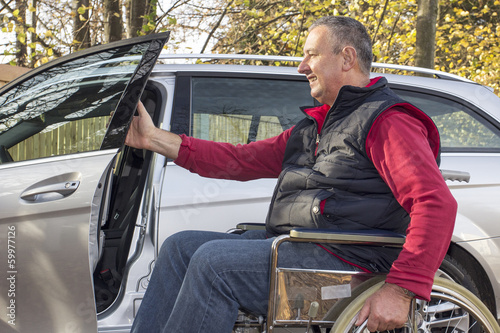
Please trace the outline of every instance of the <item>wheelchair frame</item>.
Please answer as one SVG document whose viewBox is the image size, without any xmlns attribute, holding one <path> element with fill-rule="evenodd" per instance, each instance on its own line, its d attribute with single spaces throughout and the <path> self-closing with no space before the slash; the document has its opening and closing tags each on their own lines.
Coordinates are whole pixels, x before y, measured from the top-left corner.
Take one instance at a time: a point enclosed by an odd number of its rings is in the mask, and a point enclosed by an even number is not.
<svg viewBox="0 0 500 333">
<path fill-rule="evenodd" d="M 318 229 L 292 229 L 289 235 L 282 235 L 277 237 L 272 244 L 271 253 L 270 284 L 266 332 L 272 333 L 275 327 L 301 326 L 302 322 L 295 323 L 288 321 L 278 321 L 276 318 L 276 305 L 278 285 L 278 273 L 291 270 L 278 267 L 278 250 L 280 245 L 285 242 L 303 242 L 343 244 L 372 245 L 378 246 L 401 247 L 405 241 L 405 237 L 396 233 L 380 231 L 346 231 Z M 336 322 L 332 320 L 326 320 L 316 321 L 310 320 L 309 325 L 332 325 Z M 332 273 L 343 273 L 353 275 L 361 274 L 366 276 L 368 273 L 358 272 L 321 271 Z M 379 275 L 379 280 L 385 278 L 385 275 Z M 319 272 L 311 270 L 300 270 L 302 271 Z"/>
<path fill-rule="evenodd" d="M 326 229 L 294 229 L 287 235 L 278 236 L 273 242 L 271 252 L 270 284 L 267 319 L 265 323 L 261 317 L 253 326 L 265 326 L 265 333 L 273 333 L 276 328 L 299 327 L 307 327 L 306 333 L 312 325 L 319 325 L 325 327 L 332 327 L 331 333 L 368 332 L 366 328 L 366 322 L 354 330 L 356 318 L 366 299 L 379 289 L 384 284 L 385 274 L 379 274 L 359 285 L 351 297 L 342 299 L 333 306 L 325 316 L 326 320 L 313 320 L 316 314 L 309 314 L 309 320 L 281 321 L 276 319 L 276 314 L 278 294 L 278 273 L 286 271 L 295 271 L 340 273 L 337 271 L 323 271 L 290 269 L 278 267 L 278 248 L 284 242 L 301 242 L 368 245 L 392 247 L 402 247 L 405 241 L 405 237 L 399 234 L 383 231 L 346 231 Z M 426 310 L 433 306 L 432 299 L 438 299 L 437 307 L 443 305 L 450 308 L 451 317 L 443 320 L 458 322 L 465 318 L 459 329 L 446 327 L 444 333 L 469 332 L 469 316 L 473 316 L 476 321 L 471 327 L 478 323 L 480 324 L 474 328 L 473 333 L 500 333 L 500 327 L 496 319 L 485 305 L 471 292 L 455 282 L 436 277 L 431 294 L 431 303 L 421 300 L 413 299 L 411 303 L 408 321 L 402 332 L 417 333 L 434 333 L 433 327 L 426 327 L 427 314 Z M 447 170 L 440 170 L 445 180 L 469 182 L 470 175 L 466 172 Z M 242 223 L 236 228 L 244 231 L 264 228 L 264 224 L 256 223 Z M 339 272 L 354 275 L 369 274 L 360 272 Z M 458 314 L 457 319 L 453 315 Z"/>
</svg>

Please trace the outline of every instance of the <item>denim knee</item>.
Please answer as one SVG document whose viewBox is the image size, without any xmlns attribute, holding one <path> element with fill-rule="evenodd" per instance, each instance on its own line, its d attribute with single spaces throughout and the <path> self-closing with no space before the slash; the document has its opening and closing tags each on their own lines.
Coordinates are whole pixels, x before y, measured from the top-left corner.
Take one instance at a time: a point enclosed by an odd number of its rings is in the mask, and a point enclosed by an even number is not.
<svg viewBox="0 0 500 333">
<path fill-rule="evenodd" d="M 184 230 L 186 231 L 181 231 L 174 234 L 165 239 L 160 249 L 160 253 L 159 256 L 165 255 L 163 254 L 170 249 L 174 249 L 178 248 L 178 244 L 183 244 L 186 237 L 189 237 L 190 230 Z"/>
<path fill-rule="evenodd" d="M 211 272 L 216 275 L 219 275 L 234 269 L 234 262 L 240 257 L 238 254 L 238 249 L 227 245 L 225 241 L 214 240 L 201 245 L 192 256 L 190 264 L 190 269 L 199 271 L 199 274 L 202 274 L 206 276 Z M 234 244 L 232 241 L 230 244 Z"/>
<path fill-rule="evenodd" d="M 159 265 L 166 260 L 172 260 L 172 258 L 182 256 L 184 252 L 184 247 L 186 244 L 186 239 L 190 238 L 191 231 L 187 230 L 188 231 L 181 231 L 172 235 L 165 239 L 160 249 L 158 257 L 156 261 L 155 266 Z"/>
<path fill-rule="evenodd" d="M 189 263 L 191 269 L 196 269 L 202 271 L 210 270 L 215 271 L 216 275 L 218 268 L 216 262 L 219 257 L 220 252 L 214 249 L 212 242 L 208 242 L 199 247 L 194 253 L 191 258 L 190 265 Z"/>
</svg>

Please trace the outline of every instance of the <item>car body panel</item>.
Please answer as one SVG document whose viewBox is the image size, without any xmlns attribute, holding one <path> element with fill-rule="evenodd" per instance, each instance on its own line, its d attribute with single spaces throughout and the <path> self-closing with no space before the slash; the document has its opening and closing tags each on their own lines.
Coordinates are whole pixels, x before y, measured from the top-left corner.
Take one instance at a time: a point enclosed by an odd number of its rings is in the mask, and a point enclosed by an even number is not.
<svg viewBox="0 0 500 333">
<path fill-rule="evenodd" d="M 4 281 L 10 281 L 8 288 L 12 293 L 3 292 L 0 303 L 4 309 L 13 304 L 9 326 L 21 332 L 37 331 L 44 332 L 56 332 L 78 328 L 83 332 L 95 332 L 97 326 L 93 293 L 93 288 L 88 259 L 88 220 L 90 212 L 90 201 L 97 185 L 97 181 L 105 167 L 114 155 L 114 151 L 109 152 L 85 153 L 75 158 L 61 157 L 33 163 L 20 162 L 26 166 L 9 165 L 0 166 L 0 176 L 4 181 L 0 182 L 0 193 L 2 193 L 2 216 L 0 220 L 1 234 L 6 236 L 2 240 L 2 247 L 7 248 L 6 239 L 9 230 L 14 231 L 12 235 L 15 264 L 3 271 L 2 290 L 6 288 Z M 80 185 L 75 192 L 66 196 L 57 195 L 40 198 L 41 202 L 20 199 L 22 192 L 30 186 L 46 179 L 52 180 L 54 183 L 79 181 Z M 8 251 L 1 251 L 0 256 L 2 262 L 7 262 Z M 20 171 L 23 176 L 19 178 Z"/>
<path fill-rule="evenodd" d="M 224 181 L 203 178 L 169 164 L 160 207 L 159 243 L 174 232 L 186 229 L 195 229 L 223 231 L 232 227 L 239 222 L 262 222 L 267 212 L 270 195 L 265 193 L 275 185 L 272 180 L 261 183 L 252 181 L 241 184 L 235 182 L 229 185 Z M 479 257 L 496 295 L 500 294 L 498 282 L 500 275 L 500 269 L 497 265 L 499 250 L 498 246 L 500 210 L 497 197 L 500 192 L 500 174 L 494 171 L 500 163 L 500 150 L 489 152 L 476 151 L 472 150 L 464 152 L 443 151 L 440 168 L 468 172 L 472 175 L 469 183 L 446 181 L 459 204 L 456 226 L 452 241 L 467 251 L 474 257 Z M 455 81 L 386 74 L 371 73 L 373 77 L 381 75 L 385 76 L 393 87 L 446 97 L 477 109 L 495 126 L 500 126 L 500 116 L 499 99 L 486 87 L 473 83 L 467 84 Z M 295 80 L 301 78 L 294 68 L 277 68 L 223 65 L 158 65 L 155 69 L 155 79 L 164 75 L 175 75 L 245 77 L 263 77 L 275 79 L 291 77 Z M 254 197 L 243 205 L 238 193 L 240 189 L 254 195 L 260 193 L 262 196 Z M 245 212 L 244 216 L 237 216 L 241 209 Z M 500 314 L 500 302 L 496 301 L 498 312 Z M 175 193 L 167 192 L 167 188 Z"/>
<path fill-rule="evenodd" d="M 484 283 L 491 283 L 493 291 L 493 295 L 495 299 L 497 307 L 497 315 L 499 310 L 498 304 L 500 303 L 500 279 L 498 273 L 500 269 L 500 237 L 489 237 L 487 238 L 462 242 L 463 241 L 456 242 L 456 244 L 472 255 L 477 260 L 481 267 L 485 272 L 488 278 L 488 281 L 481 281 Z"/>
<path fill-rule="evenodd" d="M 132 264 L 128 283 L 135 289 L 128 289 L 128 311 L 122 311 L 127 321 L 131 321 L 141 299 L 151 272 L 151 262 L 157 255 L 163 240 L 175 232 L 188 229 L 219 231 L 224 232 L 232 228 L 239 222 L 264 222 L 275 181 L 271 179 L 243 182 L 231 182 L 224 180 L 203 178 L 177 166 L 171 161 L 162 169 L 163 178 L 159 192 L 159 199 L 155 211 L 156 227 L 146 233 L 153 240 L 149 243 L 146 236 L 140 260 Z M 471 152 L 462 153 L 444 152 L 442 156 L 441 167 L 445 169 L 465 171 L 471 174 L 471 183 L 447 182 L 453 194 L 465 203 L 460 205 L 453 242 L 478 259 L 492 285 L 498 305 L 500 267 L 498 267 L 499 243 L 499 230 L 496 226 L 495 219 L 500 216 L 496 202 L 499 190 L 495 184 L 499 181 L 491 171 L 499 163 L 498 154 Z M 257 66 L 207 65 L 159 65 L 155 68 L 151 79 L 164 86 L 168 93 L 163 121 L 159 126 L 170 131 L 176 120 L 172 111 L 176 105 L 173 99 L 177 77 L 233 77 L 294 80 L 304 80 L 303 76 L 297 73 L 295 68 Z M 478 107 L 494 124 L 500 122 L 500 110 L 498 106 L 498 97 L 492 96 L 491 91 L 479 85 L 458 83 L 453 81 L 383 74 L 395 87 L 421 91 L 442 96 Z M 119 323 L 125 323 L 124 317 L 110 315 L 99 321 L 100 330 L 105 333 Z M 473 203 L 475 192 L 478 188 L 485 191 L 481 197 L 488 206 L 488 210 L 480 211 L 471 207 L 461 207 Z M 478 221 L 477 216 L 484 216 L 484 222 Z M 125 331 L 129 325 L 119 327 Z M 375 73 L 371 76 L 383 75 Z"/>
<path fill-rule="evenodd" d="M 276 180 L 268 179 L 240 182 L 201 177 L 184 169 L 162 156 L 152 153 L 144 188 L 138 196 L 139 209 L 133 221 L 133 233 L 126 259 L 127 263 L 116 299 L 103 311 L 96 314 L 92 271 L 101 254 L 99 235 L 102 217 L 111 192 L 104 186 L 112 177 L 115 166 L 113 159 L 124 138 L 133 112 L 147 77 L 147 73 L 135 84 L 125 85 L 124 80 L 131 77 L 130 65 L 139 61 L 137 57 L 119 59 L 123 71 L 111 80 L 126 89 L 121 105 L 114 90 L 107 95 L 109 102 L 96 112 L 103 113 L 117 109 L 98 151 L 87 152 L 0 164 L 0 223 L 0 247 L 15 246 L 15 267 L 0 274 L 0 306 L 7 306 L 15 299 L 15 326 L 8 323 L 9 317 L 5 315 L 0 321 L 0 331 L 31 331 L 128 332 L 146 289 L 160 246 L 167 237 L 178 231 L 193 229 L 226 232 L 241 222 L 264 222 Z M 488 149 L 470 147 L 449 149 L 444 147 L 440 168 L 468 172 L 471 176 L 470 183 L 447 181 L 448 186 L 459 203 L 459 207 L 452 242 L 477 262 L 487 278 L 495 295 L 496 305 L 500 309 L 500 206 L 498 202 L 500 190 L 500 175 L 496 171 L 500 162 L 500 147 Z M 203 129 L 212 115 L 215 119 L 223 113 L 215 111 L 207 117 L 198 105 L 226 97 L 210 91 L 222 81 L 212 84 L 210 78 L 222 79 L 229 89 L 233 78 L 249 80 L 238 90 L 249 93 L 258 92 L 259 84 L 252 83 L 252 79 L 274 82 L 302 82 L 309 96 L 307 79 L 293 67 L 269 66 L 156 64 L 148 84 L 150 89 L 155 88 L 158 106 L 156 126 L 179 133 L 194 134 L 205 137 L 209 131 Z M 443 99 L 470 109 L 496 133 L 500 130 L 500 99 L 488 89 L 478 84 L 414 76 L 372 73 L 372 77 L 384 75 L 392 87 L 403 93 L 407 91 Z M 63 80 L 31 81 L 44 101 L 51 102 L 49 93 L 60 93 L 61 81 L 71 82 L 73 74 L 63 73 Z M 88 80 L 74 96 L 86 97 L 100 84 L 108 66 L 99 71 L 81 72 Z M 248 104 L 261 104 L 283 103 L 275 98 L 276 94 L 270 87 L 262 100 L 246 95 L 240 98 L 229 92 L 229 100 L 241 100 Z M 257 112 L 258 117 L 272 116 L 286 118 L 287 109 L 261 107 Z M 2 135 L 3 129 L 0 122 L 0 146 L 5 141 L 9 146 L 20 134 Z M 3 88 L 0 92 L 8 92 L 13 86 L 27 84 L 30 74 Z M 0 262 L 8 263 L 10 252 L 1 252 Z M 198 102 L 193 98 L 197 88 L 205 90 Z M 298 107 L 311 104 L 305 98 L 293 113 L 302 117 Z M 157 58 L 144 59 L 150 71 Z M 195 113 L 201 114 L 201 125 L 195 125 Z M 11 285 L 15 288 L 15 298 L 8 295 Z M 28 100 L 29 95 L 17 96 L 18 101 Z M 25 121 L 26 134 L 33 122 Z M 8 279 L 11 273 L 15 276 L 14 286 Z M 178 117 L 179 100 L 184 113 Z M 65 59 L 54 65 L 63 67 Z M 152 47 L 159 51 L 161 42 Z M 279 125 L 285 127 L 290 125 L 280 121 Z M 102 64 L 113 64 L 103 59 Z M 33 113 L 31 120 L 40 115 Z"/>
<path fill-rule="evenodd" d="M 493 184 L 500 184 L 500 174 L 491 172 L 492 168 L 500 162 L 500 153 L 456 153 L 444 152 L 442 155 L 441 168 L 468 172 L 472 175 L 469 184 L 464 184 L 453 182 L 448 182 L 453 192 L 459 194 L 458 189 L 483 187 L 498 187 Z M 388 79 L 390 83 L 399 87 L 403 86 L 417 89 L 419 88 L 453 96 L 460 95 L 465 100 L 475 105 L 481 105 L 481 110 L 486 112 L 500 123 L 500 110 L 494 99 L 494 95 L 484 93 L 487 88 L 476 84 L 470 84 L 476 93 L 466 94 L 470 90 L 464 90 L 463 82 L 446 81 L 446 85 L 442 85 L 442 80 L 414 77 L 391 75 L 384 74 Z M 292 68 L 281 68 L 271 71 L 266 67 L 255 67 L 239 69 L 243 66 L 197 65 L 159 65 L 155 68 L 155 72 L 177 73 L 197 75 L 211 75 L 216 77 L 224 74 L 228 76 L 247 75 L 250 71 L 253 77 L 267 77 L 278 78 L 285 74 L 289 76 L 302 77 Z M 180 195 L 172 195 L 162 201 L 162 207 L 180 207 L 180 200 L 190 197 L 189 201 L 182 201 L 182 204 L 192 205 L 199 203 L 207 203 L 211 201 L 209 197 L 216 197 L 220 194 L 209 194 L 229 186 L 224 184 L 215 185 L 217 180 L 204 180 L 200 177 L 186 172 L 175 170 L 185 175 L 188 187 L 194 186 L 190 194 L 181 194 L 188 189 L 180 189 Z M 477 216 L 483 212 L 486 218 L 491 220 L 492 216 L 499 216 L 500 205 L 494 204 L 495 196 L 481 197 L 484 203 L 481 207 L 475 203 L 459 209 L 474 210 L 471 212 L 461 211 L 461 214 Z M 490 224 L 488 235 L 500 234 L 500 230 L 496 231 L 495 224 Z M 483 237 L 482 234 L 467 236 L 475 239 Z M 184 183 L 183 181 L 173 179 L 171 184 Z M 256 185 L 255 189 L 257 194 L 261 185 Z M 493 193 L 499 190 L 493 188 L 488 191 Z M 195 215 L 194 211 L 183 213 Z M 487 206 L 489 210 L 484 210 L 482 206 Z M 226 70 L 221 74 L 221 67 Z M 171 178 L 178 178 L 177 174 Z M 231 187 L 239 185 L 233 183 Z M 228 199 L 232 196 L 227 193 Z M 461 235 L 458 239 L 464 240 Z M 199 202 L 195 200 L 196 195 Z M 375 73 L 371 76 L 379 75 Z"/>
<path fill-rule="evenodd" d="M 150 73 L 163 46 L 168 37 L 167 33 L 104 45 L 65 57 L 29 73 L 1 89 L 0 142 L 3 148 L 10 148 L 18 142 L 55 125 L 93 114 L 116 112 L 104 137 L 102 150 L 67 155 L 61 149 L 61 156 L 38 158 L 27 155 L 25 161 L 2 160 L 0 167 L 0 191 L 2 198 L 0 217 L 1 247 L 9 250 L 0 255 L 7 268 L 2 271 L 0 304 L 8 313 L 0 319 L 1 331 L 44 332 L 97 332 L 97 323 L 92 272 L 89 261 L 90 252 L 89 244 L 99 245 L 88 238 L 93 234 L 89 222 L 95 192 L 102 186 L 99 182 L 105 169 L 116 153 L 116 148 L 122 145 L 132 116 Z"/>
<path fill-rule="evenodd" d="M 471 175 L 469 183 L 461 183 L 449 181 L 447 183 L 453 195 L 459 204 L 458 209 L 458 217 L 454 233 L 454 241 L 458 242 L 463 241 L 471 241 L 500 236 L 500 231 L 498 227 L 500 223 L 500 208 L 498 194 L 500 191 L 500 174 L 490 171 L 500 164 L 500 154 L 468 153 L 444 153 L 442 159 L 441 165 L 443 169 L 459 169 L 462 171 L 467 172 Z"/>
<path fill-rule="evenodd" d="M 241 222 L 257 222 L 264 223 L 276 180 L 272 179 L 266 179 L 244 182 L 236 182 L 228 180 L 212 179 L 201 177 L 175 165 L 169 164 L 167 168 L 160 204 L 160 214 L 161 222 L 159 226 L 159 234 L 160 242 L 170 235 L 176 232 L 189 229 L 206 230 L 225 232 Z M 244 211 L 244 215 L 239 214 Z"/>
</svg>

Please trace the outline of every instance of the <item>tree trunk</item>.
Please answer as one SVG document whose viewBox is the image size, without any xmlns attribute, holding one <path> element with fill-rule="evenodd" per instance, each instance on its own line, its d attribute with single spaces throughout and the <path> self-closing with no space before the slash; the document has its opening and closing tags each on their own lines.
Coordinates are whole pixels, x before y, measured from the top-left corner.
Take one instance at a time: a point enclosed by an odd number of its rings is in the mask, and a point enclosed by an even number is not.
<svg viewBox="0 0 500 333">
<path fill-rule="evenodd" d="M 104 0 L 104 29 L 105 39 L 107 43 L 123 39 L 122 38 L 122 22 L 121 15 L 120 0 Z"/>
<path fill-rule="evenodd" d="M 78 11 L 79 8 L 85 7 L 89 7 L 89 0 L 73 0 L 73 10 L 75 14 L 73 36 L 74 34 L 74 40 L 80 42 L 76 46 L 76 50 L 90 47 L 90 26 L 88 21 L 89 19 L 89 11 L 85 9 L 85 12 L 81 14 Z"/>
<path fill-rule="evenodd" d="M 16 7 L 19 11 L 17 18 L 16 41 L 16 48 L 18 51 L 16 54 L 16 63 L 18 66 L 27 67 L 29 66 L 27 50 L 27 32 L 25 28 L 26 22 L 26 17 L 28 5 L 26 0 L 16 0 Z"/>
<path fill-rule="evenodd" d="M 439 5 L 437 0 L 418 0 L 418 5 L 416 25 L 416 42 L 415 65 L 419 67 L 429 68 L 433 69 L 434 67 L 435 46 L 436 40 L 436 28 Z"/>
<path fill-rule="evenodd" d="M 38 0 L 32 0 L 32 6 L 35 10 L 31 12 L 31 28 L 32 26 L 33 30 L 31 33 L 30 40 L 33 45 L 38 39 L 36 31 L 37 27 L 38 20 L 37 13 L 37 4 Z M 35 55 L 36 53 L 36 47 L 30 47 L 31 58 L 30 61 L 30 68 L 34 68 L 37 58 Z"/>
<path fill-rule="evenodd" d="M 142 29 L 143 25 L 147 23 L 147 20 L 143 19 L 145 15 L 149 15 L 152 9 L 152 0 L 126 0 L 126 16 L 127 20 L 126 24 L 127 32 L 127 38 L 137 37 Z"/>
</svg>

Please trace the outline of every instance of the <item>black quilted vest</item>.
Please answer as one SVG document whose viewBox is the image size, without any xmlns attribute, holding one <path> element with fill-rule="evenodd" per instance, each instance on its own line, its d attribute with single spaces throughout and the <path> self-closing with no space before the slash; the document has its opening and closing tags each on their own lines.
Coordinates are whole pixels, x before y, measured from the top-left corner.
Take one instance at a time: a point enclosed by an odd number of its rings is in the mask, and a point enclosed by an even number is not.
<svg viewBox="0 0 500 333">
<path fill-rule="evenodd" d="M 319 135 L 316 120 L 309 115 L 295 126 L 287 143 L 283 164 L 283 168 L 273 195 L 266 223 L 267 233 L 271 236 L 287 233 L 294 228 L 323 228 L 349 230 L 359 230 L 382 229 L 404 234 L 410 221 L 409 215 L 395 199 L 390 189 L 382 179 L 366 153 L 365 144 L 370 129 L 376 118 L 384 111 L 397 104 L 408 104 L 389 89 L 385 78 L 380 78 L 375 84 L 367 88 L 343 86 L 334 104 L 329 111 Z M 399 249 L 350 246 L 329 246 L 332 251 L 344 259 L 373 271 L 387 271 L 399 253 Z M 320 203 L 325 200 L 323 213 L 321 213 Z"/>
</svg>

